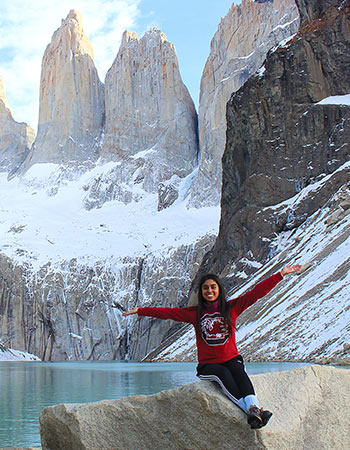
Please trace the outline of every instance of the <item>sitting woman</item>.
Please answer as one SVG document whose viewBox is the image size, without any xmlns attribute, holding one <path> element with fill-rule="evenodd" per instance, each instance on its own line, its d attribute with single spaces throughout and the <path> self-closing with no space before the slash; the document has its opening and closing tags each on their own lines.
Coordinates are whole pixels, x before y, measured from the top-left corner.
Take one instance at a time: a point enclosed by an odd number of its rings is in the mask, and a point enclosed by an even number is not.
<svg viewBox="0 0 350 450">
<path fill-rule="evenodd" d="M 284 275 L 299 271 L 302 266 L 298 265 L 293 266 L 287 265 L 279 272 L 259 283 L 250 291 L 227 302 L 224 288 L 218 277 L 213 274 L 206 274 L 200 281 L 198 291 L 198 305 L 182 308 L 152 307 L 140 307 L 124 313 L 124 317 L 133 314 L 163 319 L 170 319 L 181 322 L 191 323 L 195 328 L 198 359 L 197 374 L 200 379 L 218 382 L 229 399 L 244 411 L 248 417 L 248 423 L 253 430 L 265 426 L 271 417 L 272 413 L 259 407 L 258 401 L 252 383 L 245 370 L 243 360 L 237 349 L 235 335 L 235 327 L 238 316 L 251 305 L 269 292 L 282 280 Z"/>
</svg>

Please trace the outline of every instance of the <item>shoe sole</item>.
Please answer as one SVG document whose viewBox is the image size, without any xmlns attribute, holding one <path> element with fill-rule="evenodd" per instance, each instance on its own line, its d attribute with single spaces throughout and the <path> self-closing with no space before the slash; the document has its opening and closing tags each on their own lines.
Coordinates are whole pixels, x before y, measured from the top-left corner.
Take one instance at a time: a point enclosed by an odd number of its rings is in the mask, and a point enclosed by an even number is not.
<svg viewBox="0 0 350 450">
<path fill-rule="evenodd" d="M 262 423 L 262 418 L 257 414 L 250 414 L 248 417 L 248 424 L 251 425 L 255 422 L 260 423 Z"/>
<path fill-rule="evenodd" d="M 255 421 L 254 420 L 255 423 L 252 422 L 251 425 L 251 429 L 259 429 L 267 425 L 267 424 L 271 418 L 273 414 L 274 413 L 269 412 L 269 414 L 266 414 L 264 418 L 258 423 Z"/>
</svg>

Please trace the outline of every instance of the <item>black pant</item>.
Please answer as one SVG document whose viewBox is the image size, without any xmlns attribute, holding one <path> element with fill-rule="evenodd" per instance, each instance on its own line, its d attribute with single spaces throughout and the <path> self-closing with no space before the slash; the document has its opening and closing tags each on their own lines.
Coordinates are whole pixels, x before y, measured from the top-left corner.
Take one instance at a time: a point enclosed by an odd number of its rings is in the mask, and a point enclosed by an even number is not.
<svg viewBox="0 0 350 450">
<path fill-rule="evenodd" d="M 214 381 L 218 382 L 227 396 L 235 403 L 241 398 L 251 394 L 256 395 L 251 381 L 246 373 L 242 357 L 239 354 L 238 356 L 224 363 L 210 364 L 199 364 L 197 367 L 197 376 L 202 380 Z"/>
</svg>

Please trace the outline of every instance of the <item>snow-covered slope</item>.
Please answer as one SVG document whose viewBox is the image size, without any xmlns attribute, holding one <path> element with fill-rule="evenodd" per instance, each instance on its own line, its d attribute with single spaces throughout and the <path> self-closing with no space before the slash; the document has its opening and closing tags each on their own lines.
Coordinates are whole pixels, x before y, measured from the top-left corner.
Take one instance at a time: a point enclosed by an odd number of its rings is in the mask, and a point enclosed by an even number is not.
<svg viewBox="0 0 350 450">
<path fill-rule="evenodd" d="M 10 349 L 3 344 L 0 343 L 0 361 L 40 361 L 40 359 L 36 356 L 32 354 L 25 352 Z"/>
<path fill-rule="evenodd" d="M 108 174 L 119 163 L 111 162 L 80 174 L 75 170 L 51 164 L 36 164 L 22 177 L 7 181 L 5 174 L 0 174 L 0 237 L 0 263 L 2 300 L 0 306 L 0 336 L 9 341 L 11 347 L 32 352 L 47 360 L 100 358 L 109 359 L 129 357 L 137 359 L 159 344 L 168 326 L 163 324 L 146 337 L 142 334 L 150 327 L 146 322 L 144 327 L 135 326 L 134 321 L 121 318 L 122 310 L 149 303 L 167 304 L 173 306 L 181 304 L 190 286 L 191 281 L 205 253 L 211 248 L 218 231 L 219 208 L 186 209 L 185 202 L 191 175 L 181 181 L 178 199 L 168 208 L 158 212 L 158 195 L 146 192 L 136 185 L 130 187 L 134 201 L 128 204 L 115 200 L 104 203 L 100 208 L 87 209 L 86 200 L 91 185 L 101 178 L 108 179 Z"/>
<path fill-rule="evenodd" d="M 114 201 L 104 204 L 101 208 L 88 210 L 83 206 L 89 184 L 95 180 L 105 175 L 120 163 L 107 163 L 81 175 L 73 172 L 70 176 L 62 166 L 51 164 L 36 164 L 21 178 L 15 178 L 8 182 L 5 174 L 0 174 L 0 234 L 2 238 L 0 245 L 0 251 L 19 263 L 25 263 L 36 269 L 47 263 L 58 263 L 68 259 L 77 258 L 85 261 L 112 260 L 117 257 L 134 257 L 143 255 L 169 247 L 176 247 L 189 244 L 207 233 L 217 234 L 219 214 L 219 208 L 186 209 L 184 202 L 191 176 L 182 181 L 180 197 L 170 208 L 157 212 L 158 199 L 157 194 L 149 194 L 135 186 L 132 193 L 140 200 L 126 205 L 122 202 Z"/>
<path fill-rule="evenodd" d="M 278 216 L 286 209 L 293 212 L 307 196 L 316 196 L 318 192 L 326 187 L 328 183 L 333 184 L 336 177 L 343 177 L 347 181 L 327 202 L 322 209 L 316 212 L 299 227 L 280 234 L 272 244 L 272 250 L 269 261 L 264 266 L 253 260 L 245 259 L 246 264 L 257 269 L 254 276 L 228 295 L 230 299 L 242 294 L 264 278 L 279 270 L 287 263 L 299 263 L 303 265 L 303 270 L 300 274 L 287 276 L 274 289 L 270 294 L 248 309 L 240 318 L 238 323 L 237 340 L 239 349 L 247 360 L 277 360 L 348 361 L 350 357 L 350 224 L 350 163 L 346 163 L 333 174 L 325 177 L 318 182 L 303 189 L 299 194 L 282 204 L 272 206 Z M 179 338 L 174 342 L 169 339 L 169 346 L 163 346 L 158 353 L 152 355 L 153 360 L 190 360 L 195 358 L 195 342 L 194 331 L 185 326 L 182 332 L 178 332 Z M 238 276 L 233 267 L 227 278 Z M 241 278 L 246 279 L 246 275 L 242 271 Z"/>
</svg>

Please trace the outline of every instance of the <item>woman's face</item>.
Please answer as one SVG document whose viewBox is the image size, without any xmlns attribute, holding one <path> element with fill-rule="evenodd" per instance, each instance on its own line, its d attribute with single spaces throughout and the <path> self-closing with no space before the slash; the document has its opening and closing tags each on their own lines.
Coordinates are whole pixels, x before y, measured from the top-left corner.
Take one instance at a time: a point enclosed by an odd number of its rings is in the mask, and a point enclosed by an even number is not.
<svg viewBox="0 0 350 450">
<path fill-rule="evenodd" d="M 205 280 L 201 287 L 202 293 L 203 298 L 208 302 L 213 302 L 217 300 L 219 296 L 219 287 L 217 283 L 213 280 L 211 279 L 207 279 L 209 280 Z"/>
</svg>

